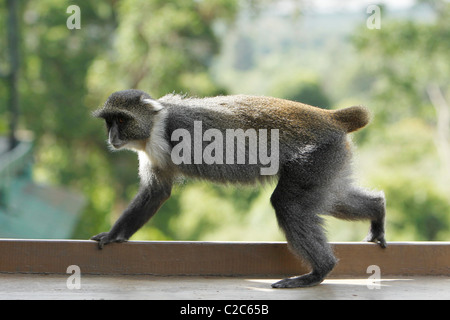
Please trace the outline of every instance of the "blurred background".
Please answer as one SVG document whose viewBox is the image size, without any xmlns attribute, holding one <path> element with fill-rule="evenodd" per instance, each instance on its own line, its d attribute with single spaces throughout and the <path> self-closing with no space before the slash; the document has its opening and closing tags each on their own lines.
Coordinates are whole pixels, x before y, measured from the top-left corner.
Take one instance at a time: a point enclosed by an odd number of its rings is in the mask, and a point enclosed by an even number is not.
<svg viewBox="0 0 450 320">
<path fill-rule="evenodd" d="M 137 157 L 133 152 L 111 153 L 107 148 L 104 124 L 90 115 L 113 91 L 131 88 L 141 89 L 158 98 L 172 92 L 200 96 L 238 93 L 273 96 L 295 100 L 325 108 L 338 108 L 361 104 L 369 108 L 375 117 L 369 127 L 351 136 L 355 145 L 355 181 L 360 185 L 385 192 L 387 199 L 387 239 L 391 241 L 430 240 L 450 240 L 450 5 L 448 1 L 402 0 L 376 3 L 372 1 L 292 0 L 186 0 L 174 1 L 152 0 L 99 0 L 95 1 L 29 0 L 1 0 L 0 5 L 0 238 L 65 238 L 88 239 L 93 235 L 108 230 L 138 190 Z M 139 240 L 284 240 L 268 200 L 275 185 L 266 185 L 261 188 L 227 187 L 187 180 L 174 189 L 172 197 L 152 220 L 131 239 Z M 329 240 L 334 241 L 361 240 L 368 231 L 369 222 L 355 223 L 326 218 Z M 77 21 L 77 11 L 67 9 L 76 4 L 80 10 Z M 78 23 L 80 28 L 68 29 Z"/>
</svg>

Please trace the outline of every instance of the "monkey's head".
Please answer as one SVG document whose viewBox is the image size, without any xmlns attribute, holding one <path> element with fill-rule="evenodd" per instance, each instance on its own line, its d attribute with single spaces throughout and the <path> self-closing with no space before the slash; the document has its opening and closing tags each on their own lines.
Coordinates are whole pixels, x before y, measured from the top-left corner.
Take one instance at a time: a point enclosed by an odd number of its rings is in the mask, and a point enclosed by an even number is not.
<svg viewBox="0 0 450 320">
<path fill-rule="evenodd" d="M 139 90 L 131 89 L 116 92 L 110 95 L 103 107 L 97 110 L 93 114 L 94 116 L 105 120 L 107 130 L 109 139 L 109 144 L 115 149 L 127 148 L 132 149 L 140 149 L 145 146 L 145 142 L 150 136 L 155 117 L 163 108 L 161 104 L 146 93 Z"/>
</svg>

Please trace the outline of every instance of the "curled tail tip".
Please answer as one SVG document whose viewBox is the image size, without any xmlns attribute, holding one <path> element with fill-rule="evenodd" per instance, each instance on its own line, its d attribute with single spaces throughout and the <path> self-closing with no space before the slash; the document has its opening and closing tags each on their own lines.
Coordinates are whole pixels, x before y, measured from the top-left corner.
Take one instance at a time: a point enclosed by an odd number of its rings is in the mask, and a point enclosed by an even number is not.
<svg viewBox="0 0 450 320">
<path fill-rule="evenodd" d="M 361 128 L 365 127 L 371 120 L 371 116 L 370 112 L 366 107 L 362 106 L 353 106 L 343 109 L 335 110 L 333 114 L 334 118 L 343 129 L 348 133 L 356 131 Z"/>
</svg>

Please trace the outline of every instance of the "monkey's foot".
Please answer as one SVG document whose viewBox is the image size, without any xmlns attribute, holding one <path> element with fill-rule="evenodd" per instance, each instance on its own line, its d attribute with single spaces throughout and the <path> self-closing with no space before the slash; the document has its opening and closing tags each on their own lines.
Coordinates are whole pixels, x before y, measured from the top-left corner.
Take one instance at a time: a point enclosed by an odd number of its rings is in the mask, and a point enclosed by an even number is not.
<svg viewBox="0 0 450 320">
<path fill-rule="evenodd" d="M 387 247 L 387 245 L 384 235 L 385 234 L 375 235 L 371 233 L 373 232 L 369 232 L 369 233 L 364 240 L 364 241 L 368 242 L 372 242 L 377 243 L 379 244 L 382 249 L 383 247 L 383 249 Z"/>
<path fill-rule="evenodd" d="M 385 238 L 385 237 L 384 219 L 380 220 L 372 221 L 370 227 L 369 232 L 364 241 L 378 243 L 382 248 L 386 248 L 387 244 Z"/>
<path fill-rule="evenodd" d="M 117 242 L 123 242 L 127 241 L 126 239 L 118 238 L 111 236 L 109 232 L 105 232 L 101 233 L 90 238 L 93 240 L 98 241 L 98 247 L 99 249 L 103 249 L 103 246 L 110 243 Z"/>
<path fill-rule="evenodd" d="M 272 283 L 272 288 L 294 288 L 309 287 L 314 286 L 319 284 L 323 281 L 324 277 L 313 273 L 308 274 L 296 277 L 284 279 L 273 284 Z"/>
</svg>

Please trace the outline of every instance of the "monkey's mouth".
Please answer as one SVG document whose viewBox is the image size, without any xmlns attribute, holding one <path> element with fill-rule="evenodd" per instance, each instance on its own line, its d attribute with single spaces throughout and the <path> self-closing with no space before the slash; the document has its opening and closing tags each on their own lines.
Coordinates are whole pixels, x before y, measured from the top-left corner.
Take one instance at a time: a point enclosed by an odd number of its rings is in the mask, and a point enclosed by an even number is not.
<svg viewBox="0 0 450 320">
<path fill-rule="evenodd" d="M 113 142 L 108 143 L 113 147 L 113 148 L 117 150 L 122 148 L 126 143 L 126 142 L 119 141 L 115 141 Z"/>
<path fill-rule="evenodd" d="M 126 143 L 116 143 L 114 144 L 111 145 L 116 149 L 119 149 L 123 147 L 125 144 Z"/>
</svg>

